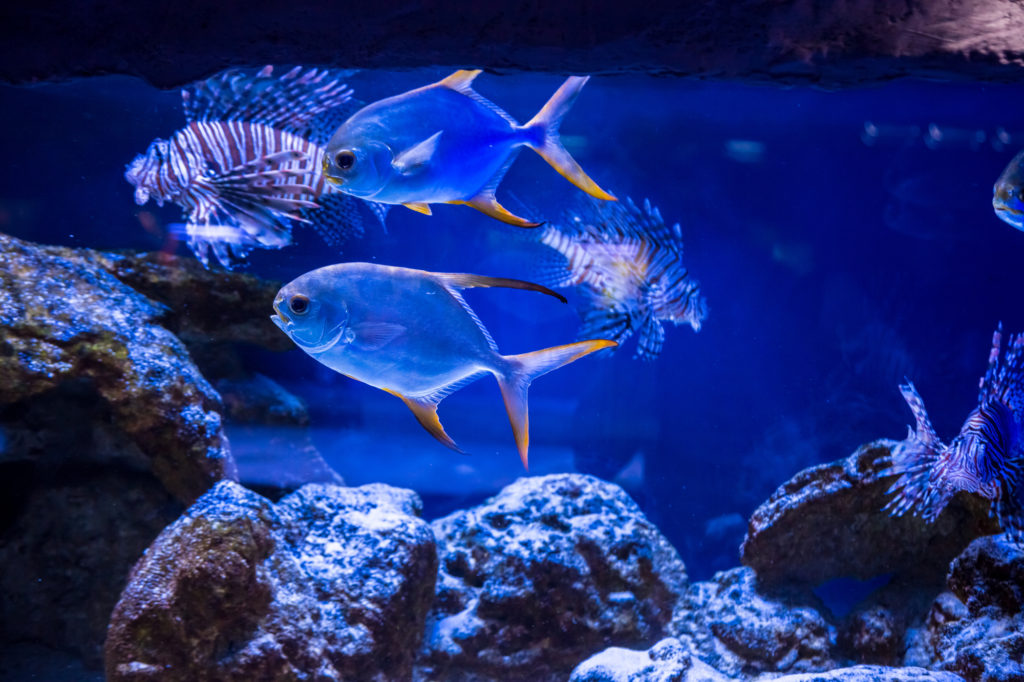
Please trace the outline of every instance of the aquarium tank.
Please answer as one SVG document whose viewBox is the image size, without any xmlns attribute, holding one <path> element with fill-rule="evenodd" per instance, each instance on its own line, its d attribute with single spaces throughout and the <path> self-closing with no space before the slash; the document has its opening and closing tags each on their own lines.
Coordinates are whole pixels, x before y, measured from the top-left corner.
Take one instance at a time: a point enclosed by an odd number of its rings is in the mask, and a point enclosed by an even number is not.
<svg viewBox="0 0 1024 682">
<path fill-rule="evenodd" d="M 1024 680 L 1024 29 L 1024 7 L 1012 0 L 902 4 L 682 3 L 448 7 L 390 3 L 289 10 L 187 2 L 175 6 L 53 3 L 5 11 L 0 117 L 0 575 L 0 680 L 454 680 L 473 681 Z"/>
</svg>

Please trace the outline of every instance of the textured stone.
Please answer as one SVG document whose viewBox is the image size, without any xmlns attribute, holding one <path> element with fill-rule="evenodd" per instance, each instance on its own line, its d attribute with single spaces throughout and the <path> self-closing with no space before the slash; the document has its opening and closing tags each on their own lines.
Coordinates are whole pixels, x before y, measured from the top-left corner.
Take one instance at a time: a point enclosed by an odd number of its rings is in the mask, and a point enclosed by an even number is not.
<svg viewBox="0 0 1024 682">
<path fill-rule="evenodd" d="M 134 569 L 112 617 L 106 645 L 107 680 L 206 680 L 339 679 L 387 680 L 408 678 L 434 588 L 437 566 L 436 550 L 429 526 L 417 517 L 421 505 L 415 493 L 378 484 L 352 488 L 315 484 L 305 486 L 276 504 L 226 480 L 215 486 L 160 535 Z"/>
<path fill-rule="evenodd" d="M 915 516 L 891 517 L 883 508 L 888 500 L 887 491 L 894 479 L 880 474 L 889 464 L 891 450 L 899 443 L 882 440 L 863 446 L 846 459 L 805 469 L 788 481 L 753 513 L 741 551 L 741 561 L 755 570 L 764 584 L 797 583 L 814 586 L 842 576 L 864 580 L 889 572 L 919 576 L 921 581 L 939 582 L 948 563 L 976 537 L 999 531 L 995 520 L 988 516 L 987 501 L 971 495 L 958 494 L 934 523 L 929 524 Z"/>
<path fill-rule="evenodd" d="M 759 82 L 812 83 L 835 86 L 888 81 L 901 76 L 1017 81 L 1024 58 L 1024 8 L 1017 0 L 881 0 L 874 2 L 806 2 L 795 0 L 743 0 L 739 2 L 651 2 L 626 4 L 612 0 L 590 0 L 584 3 L 494 1 L 468 4 L 389 2 L 308 5 L 302 12 L 281 12 L 277 3 L 249 2 L 242 13 L 232 4 L 180 0 L 172 13 L 159 5 L 104 0 L 83 4 L 42 0 L 31 3 L 7 3 L 0 15 L 0 80 L 23 83 L 101 73 L 136 74 L 161 87 L 178 86 L 230 65 L 258 66 L 268 62 L 334 65 L 346 68 L 400 68 L 447 65 L 589 73 L 639 72 L 737 78 Z"/>
<path fill-rule="evenodd" d="M 753 570 L 744 567 L 718 573 L 711 581 L 692 584 L 684 597 L 679 603 L 669 630 L 670 635 L 678 638 L 699 658 L 717 670 L 734 677 L 744 677 L 766 672 L 796 672 L 829 670 L 837 665 L 833 658 L 836 635 L 835 630 L 813 606 L 798 603 L 784 595 L 767 595 L 760 591 Z"/>
<path fill-rule="evenodd" d="M 166 306 L 167 311 L 160 322 L 189 345 L 223 342 L 244 342 L 279 351 L 293 350 L 294 345 L 269 319 L 274 298 L 280 286 L 279 282 L 264 280 L 249 274 L 219 270 L 208 270 L 193 258 L 181 258 L 160 252 L 141 253 L 88 252 L 96 263 L 127 285 L 150 299 Z"/>
<path fill-rule="evenodd" d="M 40 246 L 0 235 L 0 401 L 0 405 L 23 401 L 68 383 L 86 380 L 109 407 L 115 425 L 136 443 L 156 477 L 181 500 L 189 503 L 216 481 L 236 474 L 222 427 L 219 396 L 197 369 L 181 341 L 160 324 L 168 310 L 125 285 L 98 264 L 95 252 Z"/>
<path fill-rule="evenodd" d="M 917 667 L 890 667 L 870 665 L 859 665 L 854 667 L 841 668 L 825 672 L 790 675 L 774 678 L 774 682 L 962 682 L 958 676 L 947 672 L 935 671 Z"/>
<path fill-rule="evenodd" d="M 1010 540 L 1007 535 L 1001 534 L 979 538 L 971 543 L 965 551 L 951 563 L 948 579 L 949 589 L 965 604 L 972 615 L 976 615 L 988 607 L 993 607 L 1009 615 L 1021 613 L 1024 609 L 1024 548 Z"/>
<path fill-rule="evenodd" d="M 68 481 L 33 488 L 13 524 L 0 534 L 0 642 L 32 641 L 75 654 L 92 666 L 101 665 L 102 646 L 109 617 L 133 564 L 157 534 L 181 512 L 181 506 L 148 474 L 99 468 L 93 471 L 80 470 Z"/>
<path fill-rule="evenodd" d="M 1018 682 L 1024 679 L 1024 610 L 1022 606 L 1022 568 L 1024 564 L 1024 548 L 1012 543 L 1005 534 L 976 539 L 953 563 L 947 580 L 952 593 L 944 593 L 934 603 L 925 627 L 918 633 L 912 649 L 915 659 L 955 673 L 972 682 Z"/>
<path fill-rule="evenodd" d="M 307 483 L 331 483 L 343 485 L 344 481 L 323 458 L 311 440 L 308 428 L 309 416 L 304 403 L 276 382 L 265 376 L 253 373 L 241 373 L 214 380 L 214 385 L 222 397 L 225 407 L 225 420 L 240 481 L 247 485 L 276 496 L 281 491 L 291 491 Z"/>
<path fill-rule="evenodd" d="M 480 506 L 439 519 L 432 524 L 441 554 L 437 596 L 429 617 L 426 641 L 419 661 L 418 676 L 423 679 L 466 680 L 503 679 L 562 680 L 581 659 L 609 645 L 632 645 L 656 641 L 670 620 L 673 606 L 686 587 L 685 567 L 675 551 L 619 487 L 589 476 L 569 474 L 520 479 Z"/>
<path fill-rule="evenodd" d="M 677 639 L 668 638 L 659 642 L 647 651 L 637 651 L 616 647 L 609 648 L 589 658 L 574 669 L 569 682 L 727 682 L 734 679 L 723 675 L 689 653 L 684 645 Z"/>
</svg>

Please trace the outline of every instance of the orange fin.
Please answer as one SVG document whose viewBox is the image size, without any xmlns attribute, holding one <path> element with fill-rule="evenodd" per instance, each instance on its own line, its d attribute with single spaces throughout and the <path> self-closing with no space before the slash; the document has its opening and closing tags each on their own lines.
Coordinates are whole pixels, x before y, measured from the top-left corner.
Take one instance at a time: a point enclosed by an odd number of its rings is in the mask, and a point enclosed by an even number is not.
<svg viewBox="0 0 1024 682">
<path fill-rule="evenodd" d="M 615 341 L 598 339 L 578 342 L 522 354 L 502 357 L 508 363 L 505 373 L 498 376 L 499 386 L 513 430 L 518 452 L 524 467 L 528 470 L 529 424 L 528 407 L 528 388 L 533 380 L 553 370 L 568 364 L 590 353 L 619 345 Z"/>
<path fill-rule="evenodd" d="M 513 214 L 499 204 L 493 194 L 482 194 L 468 200 L 446 202 L 452 204 L 462 204 L 467 205 L 491 217 L 506 223 L 520 227 L 527 228 L 534 228 L 543 225 L 543 223 L 530 221 Z"/>
<path fill-rule="evenodd" d="M 470 89 L 473 81 L 483 70 L 459 70 L 438 82 L 438 85 L 450 88 L 459 92 L 464 92 Z"/>
<path fill-rule="evenodd" d="M 402 205 L 414 211 L 427 215 L 432 215 L 431 209 L 428 203 L 422 202 L 409 202 L 407 203 L 403 203 Z"/>
<path fill-rule="evenodd" d="M 560 294 L 546 287 L 532 282 L 515 279 L 484 276 L 464 273 L 434 273 L 439 277 L 443 278 L 450 286 L 460 289 L 482 287 L 486 288 L 493 287 L 500 287 L 533 291 L 546 294 L 558 299 L 563 303 L 567 303 L 567 299 Z"/>
<path fill-rule="evenodd" d="M 521 128 L 525 130 L 532 130 L 540 138 L 539 142 L 530 142 L 526 144 L 533 149 L 560 174 L 583 191 L 598 199 L 614 201 L 615 197 L 604 190 L 587 175 L 562 144 L 559 135 L 559 130 L 562 120 L 590 77 L 569 77 L 536 115 Z"/>
<path fill-rule="evenodd" d="M 389 389 L 382 389 L 400 398 L 413 413 L 419 423 L 437 440 L 448 447 L 458 452 L 464 453 L 448 435 L 440 422 L 437 412 L 437 403 L 420 399 L 409 398 Z"/>
</svg>

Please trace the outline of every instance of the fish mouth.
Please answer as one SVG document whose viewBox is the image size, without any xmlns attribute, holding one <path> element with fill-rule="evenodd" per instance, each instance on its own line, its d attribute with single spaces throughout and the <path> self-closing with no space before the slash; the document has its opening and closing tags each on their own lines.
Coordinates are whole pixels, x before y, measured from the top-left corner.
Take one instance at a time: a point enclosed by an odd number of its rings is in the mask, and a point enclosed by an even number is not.
<svg viewBox="0 0 1024 682">
<path fill-rule="evenodd" d="M 313 342 L 303 339 L 297 332 L 294 322 L 288 319 L 277 307 L 275 302 L 275 309 L 279 313 L 270 316 L 271 321 L 295 342 L 298 346 L 311 355 L 321 354 L 333 348 L 341 339 L 345 332 L 345 323 L 340 323 L 332 328 L 329 332 L 321 333 L 319 341 Z"/>
</svg>

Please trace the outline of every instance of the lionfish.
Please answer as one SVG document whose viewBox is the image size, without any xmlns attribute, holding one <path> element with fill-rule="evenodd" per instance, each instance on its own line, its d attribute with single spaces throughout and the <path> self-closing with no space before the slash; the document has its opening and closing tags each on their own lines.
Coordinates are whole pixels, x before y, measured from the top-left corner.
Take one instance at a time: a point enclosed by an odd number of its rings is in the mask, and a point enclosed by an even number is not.
<svg viewBox="0 0 1024 682">
<path fill-rule="evenodd" d="M 578 287 L 584 298 L 580 338 L 606 338 L 621 343 L 636 332 L 638 340 L 634 358 L 653 359 L 660 354 L 666 337 L 662 321 L 690 324 L 694 331 L 699 331 L 706 316 L 706 303 L 700 292 L 700 285 L 681 264 L 683 249 L 679 224 L 667 227 L 659 210 L 645 200 L 641 209 L 628 198 L 621 202 L 599 202 L 587 199 L 559 226 L 550 225 L 540 232 L 540 242 L 557 252 L 565 260 L 541 276 L 549 287 Z"/>
<path fill-rule="evenodd" d="M 947 446 L 938 438 L 919 394 L 911 383 L 901 384 L 900 389 L 916 420 L 916 431 L 909 429 L 907 439 L 894 452 L 891 467 L 881 474 L 900 476 L 888 491 L 895 494 L 885 507 L 896 517 L 910 511 L 931 523 L 938 517 L 955 493 L 961 490 L 980 495 L 990 500 L 1001 527 L 1019 541 L 1024 540 L 1024 487 L 1021 482 L 1024 471 L 1024 442 L 1021 437 L 1021 426 L 1024 415 L 1024 333 L 1011 337 L 1004 359 L 1000 364 L 1002 324 L 994 333 L 987 371 L 980 381 L 978 406 L 969 414 L 958 435 Z"/>
<path fill-rule="evenodd" d="M 270 65 L 255 73 L 232 70 L 193 84 L 181 91 L 187 125 L 167 139 L 157 139 L 128 165 L 124 176 L 135 188 L 135 202 L 142 206 L 152 197 L 161 207 L 166 200 L 182 206 L 186 222 L 181 228 L 193 253 L 207 266 L 210 250 L 225 267 L 254 247 L 277 248 L 290 244 L 292 221 L 311 223 L 330 244 L 337 245 L 343 238 L 342 224 L 357 232 L 362 230 L 354 199 L 327 190 L 322 173 L 323 145 L 332 127 L 323 121 L 352 99 L 353 92 L 340 78 L 349 72 L 295 68 L 276 78 Z"/>
</svg>

